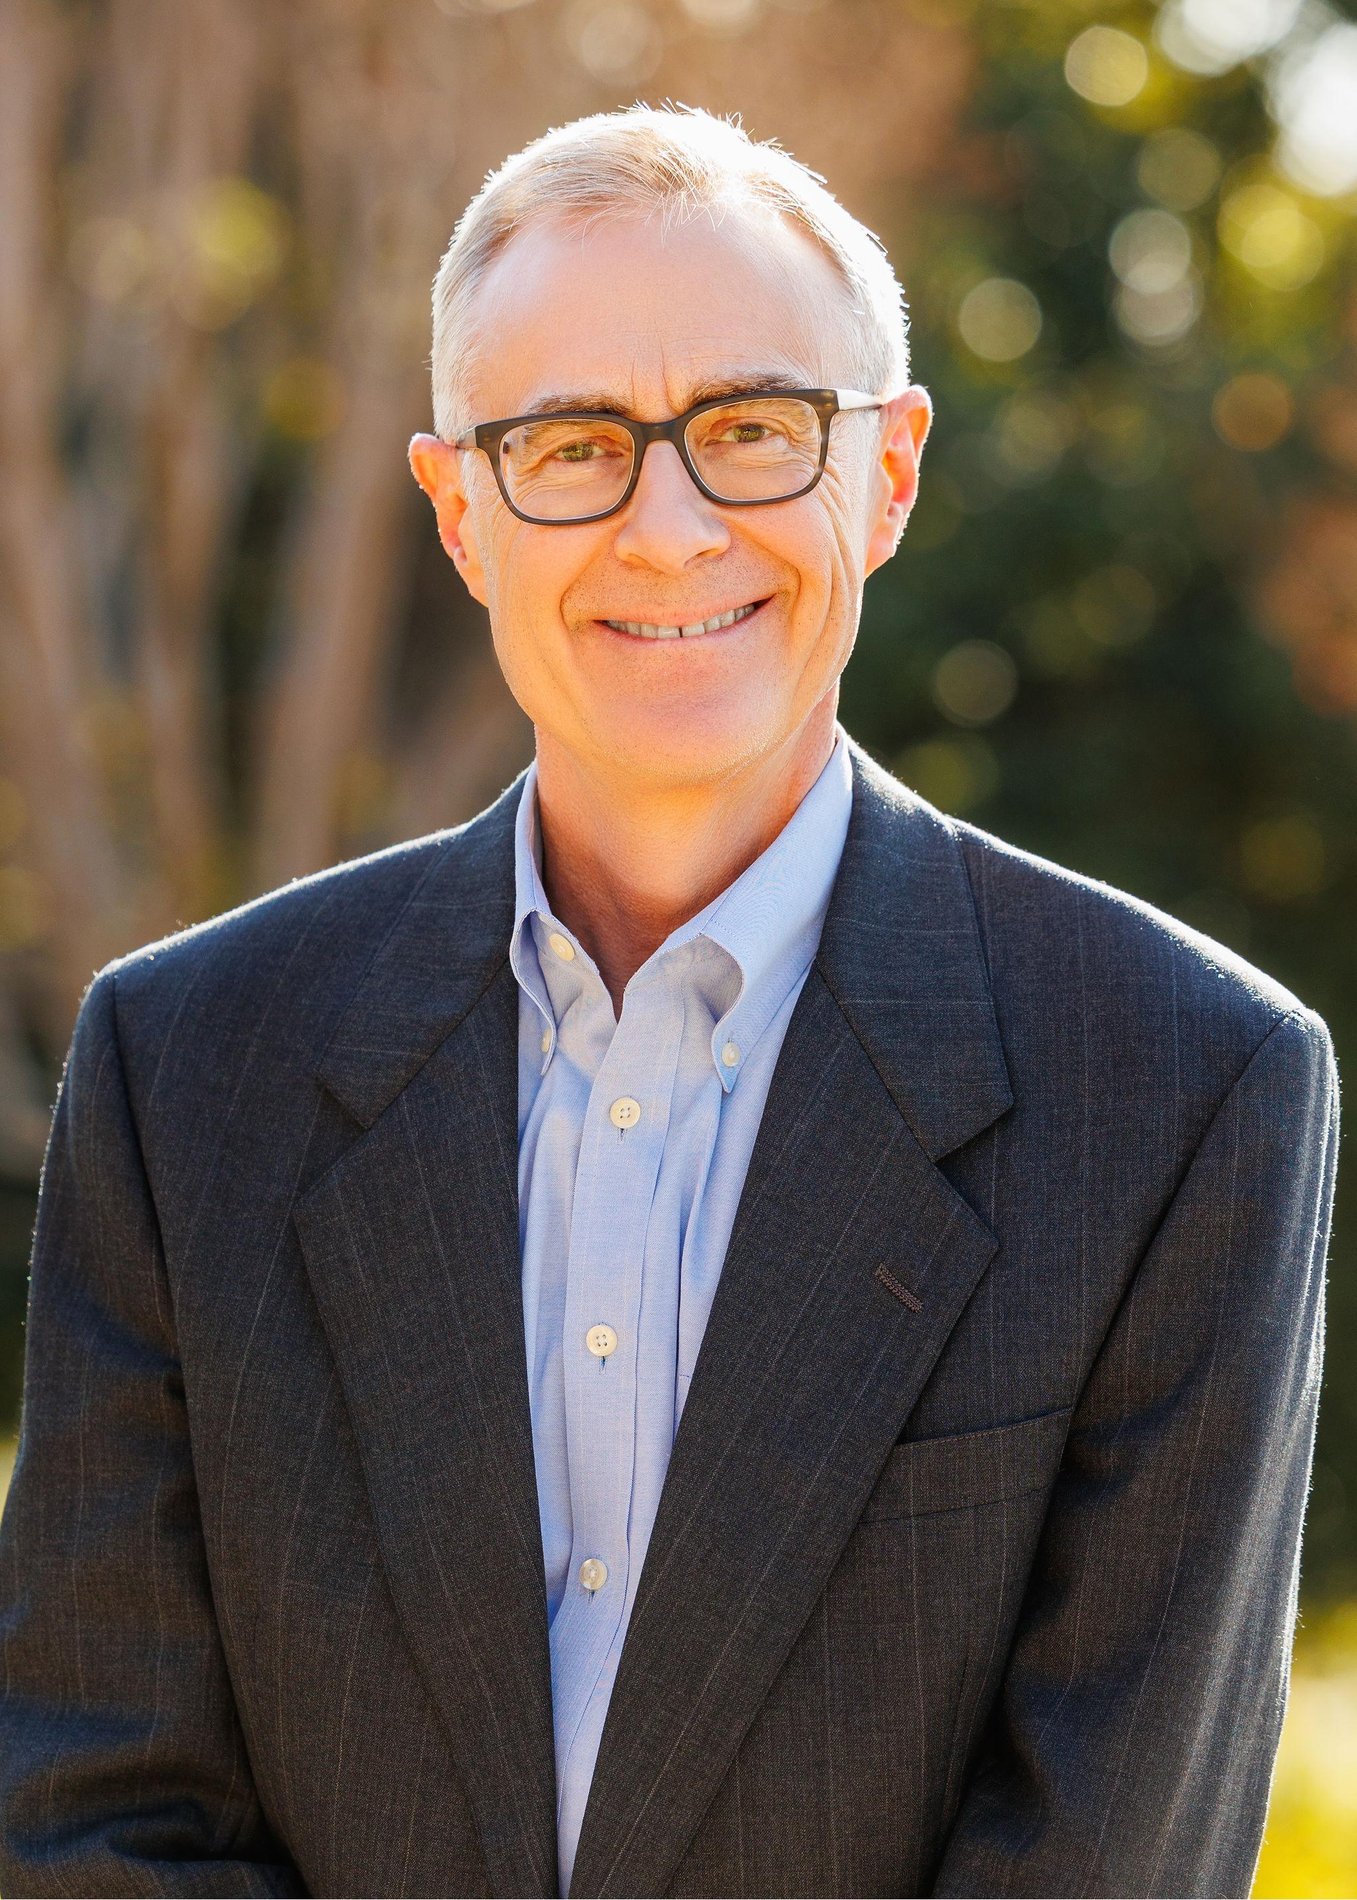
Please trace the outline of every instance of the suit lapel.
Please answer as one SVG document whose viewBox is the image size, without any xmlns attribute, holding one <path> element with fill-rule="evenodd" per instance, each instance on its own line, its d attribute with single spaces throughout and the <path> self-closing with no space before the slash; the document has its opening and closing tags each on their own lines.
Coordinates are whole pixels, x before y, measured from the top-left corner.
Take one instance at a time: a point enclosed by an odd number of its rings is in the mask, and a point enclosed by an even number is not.
<svg viewBox="0 0 1357 1900">
<path fill-rule="evenodd" d="M 517 1209 L 517 987 L 506 957 L 513 912 L 512 823 L 520 777 L 488 813 L 444 842 L 331 1041 L 321 1074 L 366 1130 L 297 1205 L 295 1220 L 360 1450 L 390 1591 L 454 1750 L 496 1894 L 543 1895 L 557 1892 L 554 1758 L 544 1577 L 526 1376 Z"/>
<path fill-rule="evenodd" d="M 842 1549 L 882 1463 L 997 1243 L 935 1164 L 1006 1110 L 1011 1099 L 965 867 L 951 826 L 852 743 L 853 815 L 819 950 L 784 1039 L 667 1477 L 607 1718 L 572 1880 L 572 1894 L 661 1893 Z M 517 1199 L 517 989 L 507 957 L 513 914 L 513 828 L 522 775 L 490 809 L 434 846 L 431 863 L 333 1035 L 320 1075 L 364 1132 L 297 1205 L 296 1223 L 357 1436 L 390 1587 L 458 1760 L 497 1894 L 556 1892 L 554 1766 L 544 1580 L 524 1351 Z M 880 1264 L 916 1297 L 902 1302 L 874 1274 Z"/>
<path fill-rule="evenodd" d="M 1012 1103 L 968 883 L 954 835 L 943 820 L 854 748 L 854 813 L 820 948 L 784 1039 L 666 1479 L 607 1716 L 572 1879 L 571 1894 L 661 1894 L 841 1552 L 883 1463 L 998 1242 L 936 1167 L 936 1159 L 987 1126 Z M 915 1297 L 903 1302 L 875 1275 L 881 1265 Z"/>
</svg>

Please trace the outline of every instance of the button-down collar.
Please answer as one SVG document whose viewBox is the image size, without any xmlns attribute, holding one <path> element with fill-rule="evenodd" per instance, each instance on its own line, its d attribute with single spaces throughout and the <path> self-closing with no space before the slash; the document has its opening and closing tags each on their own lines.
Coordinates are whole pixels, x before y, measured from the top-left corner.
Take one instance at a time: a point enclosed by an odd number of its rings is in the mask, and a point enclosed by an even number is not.
<svg viewBox="0 0 1357 1900">
<path fill-rule="evenodd" d="M 776 838 L 729 886 L 693 918 L 674 929 L 630 981 L 636 983 L 683 946 L 692 944 L 689 975 L 707 984 L 708 994 L 733 997 L 714 1025 L 711 1046 L 713 1065 L 727 1093 L 733 1088 L 747 1057 L 813 958 L 843 850 L 852 805 L 852 772 L 844 728 L 836 721 L 834 749 L 824 769 Z M 510 958 L 517 980 L 537 1004 L 544 1018 L 542 1073 L 548 1068 L 555 1050 L 559 1022 L 551 992 L 568 1001 L 588 985 L 603 986 L 600 972 L 582 943 L 553 913 L 542 882 L 536 760 L 528 769 L 517 812 L 515 839 L 516 908 Z M 723 971 L 711 968 L 713 945 L 732 959 Z M 549 988 L 541 967 L 548 959 L 553 969 Z"/>
</svg>

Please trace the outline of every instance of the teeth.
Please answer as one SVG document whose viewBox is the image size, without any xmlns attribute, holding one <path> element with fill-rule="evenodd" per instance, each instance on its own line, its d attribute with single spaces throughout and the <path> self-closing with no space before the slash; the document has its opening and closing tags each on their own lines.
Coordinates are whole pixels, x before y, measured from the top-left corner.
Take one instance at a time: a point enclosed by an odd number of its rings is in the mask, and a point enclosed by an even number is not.
<svg viewBox="0 0 1357 1900">
<path fill-rule="evenodd" d="M 703 622 L 679 626 L 662 626 L 646 623 L 609 620 L 605 623 L 616 629 L 638 637 L 654 639 L 672 639 L 682 637 L 694 637 L 724 629 L 749 616 L 759 603 L 752 603 Z"/>
</svg>

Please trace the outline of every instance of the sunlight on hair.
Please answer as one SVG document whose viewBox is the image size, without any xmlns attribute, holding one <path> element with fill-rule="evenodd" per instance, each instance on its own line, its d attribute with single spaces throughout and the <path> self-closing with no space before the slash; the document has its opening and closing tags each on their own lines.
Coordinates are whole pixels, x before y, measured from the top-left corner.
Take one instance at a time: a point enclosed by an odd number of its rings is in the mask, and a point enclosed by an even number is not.
<svg viewBox="0 0 1357 1900">
<path fill-rule="evenodd" d="M 855 319 L 851 372 L 854 382 L 871 393 L 894 394 L 909 382 L 908 312 L 902 288 L 880 240 L 840 204 L 818 176 L 773 142 L 754 141 L 738 122 L 685 106 L 636 107 L 596 114 L 551 130 L 506 160 L 485 182 L 458 222 L 433 284 L 432 382 L 435 430 L 446 441 L 464 429 L 467 375 L 474 335 L 470 312 L 476 290 L 500 251 L 531 222 L 552 220 L 577 225 L 604 216 L 660 216 L 667 225 L 744 206 L 780 214 L 804 230 L 824 251 L 841 279 Z"/>
</svg>

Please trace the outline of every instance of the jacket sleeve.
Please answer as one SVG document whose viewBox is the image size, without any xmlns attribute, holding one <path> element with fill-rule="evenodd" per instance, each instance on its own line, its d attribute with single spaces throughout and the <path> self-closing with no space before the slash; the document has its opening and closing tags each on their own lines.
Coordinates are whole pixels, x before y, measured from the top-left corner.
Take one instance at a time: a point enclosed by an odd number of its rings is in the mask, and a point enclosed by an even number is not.
<svg viewBox="0 0 1357 1900">
<path fill-rule="evenodd" d="M 256 1795 L 213 1610 L 166 1265 L 119 1056 L 113 972 L 105 972 L 89 990 L 78 1017 L 44 1161 L 30 1281 L 20 1444 L 0 1537 L 0 1887 L 7 1900 L 24 1895 L 267 1895 L 304 1893 L 298 1873 L 269 1830 Z"/>
<path fill-rule="evenodd" d="M 939 1895 L 1247 1896 L 1254 1880 L 1286 1697 L 1323 1346 L 1325 1265 L 1337 1154 L 1338 1076 L 1327 1028 L 1307 1010 L 1277 1020 L 1218 1109 L 1130 1282 L 1080 1395 L 992 1720 L 940 1860 L 933 1891 Z"/>
</svg>

